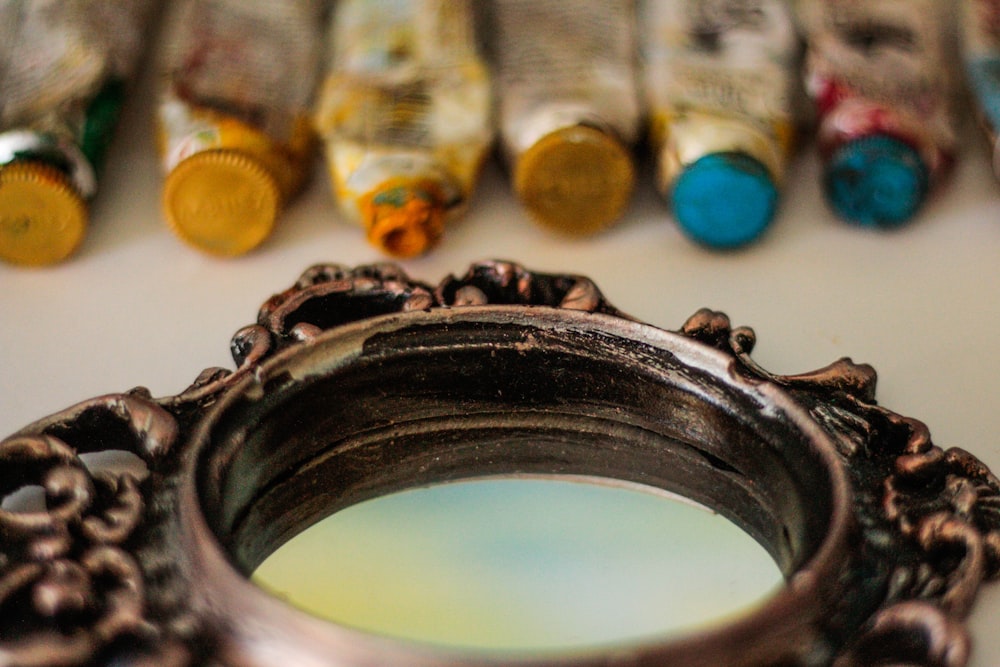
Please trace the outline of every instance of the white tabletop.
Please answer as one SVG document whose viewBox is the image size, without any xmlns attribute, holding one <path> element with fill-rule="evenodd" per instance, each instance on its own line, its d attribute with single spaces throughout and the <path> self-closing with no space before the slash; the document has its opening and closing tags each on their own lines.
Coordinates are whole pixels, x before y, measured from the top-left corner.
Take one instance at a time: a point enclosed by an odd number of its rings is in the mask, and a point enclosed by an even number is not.
<svg viewBox="0 0 1000 667">
<path fill-rule="evenodd" d="M 510 194 L 501 165 L 490 163 L 467 217 L 450 228 L 442 244 L 428 256 L 401 263 L 412 277 L 435 283 L 450 273 L 463 273 L 473 260 L 508 258 L 536 270 L 587 274 L 620 309 L 660 327 L 677 328 L 702 305 L 729 313 L 735 325 L 751 325 L 758 333 L 757 361 L 771 371 L 793 373 L 815 369 L 843 356 L 870 363 L 879 371 L 879 403 L 927 423 L 937 444 L 966 448 L 1000 471 L 1000 412 L 992 403 L 1000 394 L 1000 187 L 993 181 L 983 143 L 970 127 L 954 178 L 911 225 L 890 234 L 865 231 L 837 222 L 821 200 L 816 157 L 808 145 L 794 165 L 780 213 L 766 237 L 747 250 L 719 255 L 693 245 L 679 233 L 646 176 L 639 184 L 628 216 L 609 232 L 588 239 L 559 238 L 531 222 Z M 384 260 L 335 211 L 324 171 L 318 168 L 311 186 L 286 212 L 272 238 L 251 255 L 227 261 L 202 255 L 178 242 L 163 223 L 159 208 L 159 173 L 153 146 L 151 113 L 152 81 L 146 76 L 127 108 L 93 207 L 92 228 L 78 256 L 58 266 L 33 271 L 0 265 L 0 432 L 6 433 L 82 399 L 143 385 L 159 396 L 180 392 L 205 366 L 232 366 L 227 345 L 234 330 L 255 320 L 257 307 L 273 293 L 290 285 L 304 268 L 319 262 L 358 264 Z M 984 590 L 970 621 L 976 646 L 972 667 L 1000 664 L 1000 638 L 994 627 L 1000 613 L 1000 584 Z"/>
</svg>

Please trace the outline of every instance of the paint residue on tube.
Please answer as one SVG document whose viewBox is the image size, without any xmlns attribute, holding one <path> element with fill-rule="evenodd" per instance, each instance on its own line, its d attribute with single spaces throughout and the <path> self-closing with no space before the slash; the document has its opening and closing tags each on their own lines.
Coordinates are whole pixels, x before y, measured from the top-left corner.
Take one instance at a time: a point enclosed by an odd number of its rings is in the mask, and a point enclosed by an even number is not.
<svg viewBox="0 0 1000 667">
<path fill-rule="evenodd" d="M 370 242 L 389 255 L 409 258 L 431 249 L 443 235 L 445 224 L 464 212 L 492 142 L 492 97 L 489 74 L 475 38 L 472 2 L 449 0 L 340 0 L 331 18 L 327 72 L 314 114 L 315 123 L 324 142 L 328 166 L 337 203 L 347 219 L 363 227 Z"/>
</svg>

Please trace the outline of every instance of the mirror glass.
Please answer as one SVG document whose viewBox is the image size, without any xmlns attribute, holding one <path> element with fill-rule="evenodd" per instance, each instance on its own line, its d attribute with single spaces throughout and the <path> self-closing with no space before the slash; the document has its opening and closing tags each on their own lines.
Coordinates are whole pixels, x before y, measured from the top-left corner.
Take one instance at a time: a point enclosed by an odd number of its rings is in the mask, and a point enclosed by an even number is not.
<svg viewBox="0 0 1000 667">
<path fill-rule="evenodd" d="M 315 615 L 349 626 L 407 639 L 464 647 L 539 650 L 582 647 L 688 631 L 725 621 L 760 604 L 782 583 L 781 573 L 764 548 L 728 520 L 686 500 L 641 486 L 591 478 L 495 478 L 452 483 L 401 492 L 352 506 L 316 524 L 280 548 L 258 568 L 253 579 L 270 592 Z"/>
</svg>

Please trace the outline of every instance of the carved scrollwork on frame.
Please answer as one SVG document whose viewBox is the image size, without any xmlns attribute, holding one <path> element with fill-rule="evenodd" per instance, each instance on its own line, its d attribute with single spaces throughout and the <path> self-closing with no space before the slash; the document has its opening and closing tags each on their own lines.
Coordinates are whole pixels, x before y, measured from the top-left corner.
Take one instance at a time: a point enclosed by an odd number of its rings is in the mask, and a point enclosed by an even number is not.
<svg viewBox="0 0 1000 667">
<path fill-rule="evenodd" d="M 112 665 L 273 665 L 240 659 L 238 621 L 196 604 L 195 587 L 213 587 L 214 581 L 191 580 L 177 516 L 184 469 L 197 464 L 192 442 L 205 416 L 237 389 L 251 384 L 273 358 L 318 344 L 327 331 L 363 327 L 384 317 L 406 318 L 408 313 L 448 313 L 448 323 L 462 322 L 462 309 L 512 309 L 528 322 L 535 312 L 556 320 L 561 311 L 591 313 L 597 320 L 633 323 L 725 356 L 734 379 L 771 386 L 788 396 L 829 439 L 852 493 L 849 527 L 853 542 L 850 566 L 839 573 L 845 595 L 830 601 L 826 616 L 785 652 L 748 650 L 740 665 L 860 667 L 879 664 L 961 667 L 967 663 L 971 644 L 963 623 L 982 583 L 1000 575 L 1000 481 L 972 453 L 935 446 L 925 425 L 879 406 L 875 399 L 876 374 L 873 368 L 844 358 L 817 372 L 776 376 L 751 359 L 756 335 L 748 328 L 734 328 L 724 314 L 702 309 L 675 332 L 660 332 L 617 311 L 588 277 L 532 272 L 512 262 L 483 262 L 434 286 L 412 279 L 391 263 L 349 268 L 334 264 L 311 267 L 290 287 L 265 301 L 255 322 L 237 332 L 230 346 L 236 369 L 208 368 L 181 394 L 155 399 L 144 389 L 93 399 L 41 420 L 0 442 L 0 592 L 0 667 Z M 384 665 L 506 665 L 490 658 L 434 657 L 404 648 L 388 652 Z M 659 664 L 657 646 L 551 664 L 591 666 L 619 664 L 626 652 L 635 665 Z M 362 659 L 313 656 L 317 664 L 365 664 Z M 129 465 L 116 469 L 99 456 L 110 451 Z"/>
<path fill-rule="evenodd" d="M 0 442 L 0 491 L 4 497 L 37 490 L 34 506 L 0 509 L 0 665 L 57 666 L 100 664 L 126 659 L 154 664 L 186 665 L 187 648 L 164 636 L 162 624 L 148 604 L 149 573 L 137 557 L 153 495 L 152 472 L 171 455 L 179 434 L 175 417 L 140 392 L 93 399 L 41 421 Z M 140 470 L 115 471 L 92 469 L 85 461 L 86 455 L 109 451 L 127 452 L 141 461 Z"/>
<path fill-rule="evenodd" d="M 854 478 L 855 491 L 866 500 L 856 505 L 868 548 L 883 551 L 884 562 L 892 565 L 886 595 L 887 606 L 869 620 L 863 631 L 836 663 L 837 667 L 903 663 L 939 667 L 959 667 L 967 663 L 971 644 L 961 621 L 969 612 L 981 583 L 1000 573 L 1000 482 L 981 461 L 960 448 L 943 449 L 933 444 L 925 423 L 893 413 L 875 404 L 875 369 L 846 358 L 816 372 L 787 377 L 766 372 L 749 358 L 756 338 L 749 328 L 731 329 L 726 315 L 705 310 L 690 318 L 682 331 L 734 355 L 746 371 L 787 388 L 832 435 Z"/>
</svg>

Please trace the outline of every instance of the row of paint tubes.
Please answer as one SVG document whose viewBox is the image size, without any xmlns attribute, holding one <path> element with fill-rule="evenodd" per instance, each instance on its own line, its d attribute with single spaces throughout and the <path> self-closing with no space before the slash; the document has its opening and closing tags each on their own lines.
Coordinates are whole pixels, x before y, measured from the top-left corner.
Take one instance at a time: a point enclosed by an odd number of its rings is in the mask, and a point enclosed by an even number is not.
<svg viewBox="0 0 1000 667">
<path fill-rule="evenodd" d="M 957 153 L 956 106 L 964 80 L 973 83 L 987 129 L 1000 126 L 1000 4 L 994 0 L 652 0 L 494 0 L 488 3 L 442 0 L 286 0 L 261 3 L 232 0 L 175 0 L 162 10 L 151 0 L 0 0 L 0 143 L 0 258 L 21 265 L 51 264 L 70 256 L 86 234 L 88 201 L 96 194 L 101 158 L 134 74 L 149 23 L 164 18 L 157 113 L 165 217 L 177 235 L 199 249 L 225 257 L 245 253 L 266 240 L 282 210 L 301 188 L 322 144 L 340 212 L 363 228 L 370 242 L 393 257 L 411 257 L 431 249 L 468 201 L 496 138 L 517 197 L 537 221 L 567 233 L 594 234 L 619 220 L 629 201 L 635 178 L 635 148 L 644 140 L 654 150 L 657 186 L 672 207 L 673 218 L 692 240 L 716 249 L 743 246 L 760 237 L 774 216 L 789 160 L 804 132 L 814 134 L 824 165 L 824 187 L 831 207 L 846 221 L 889 228 L 907 222 L 944 178 Z M 958 43 L 970 76 L 959 75 Z"/>
</svg>

